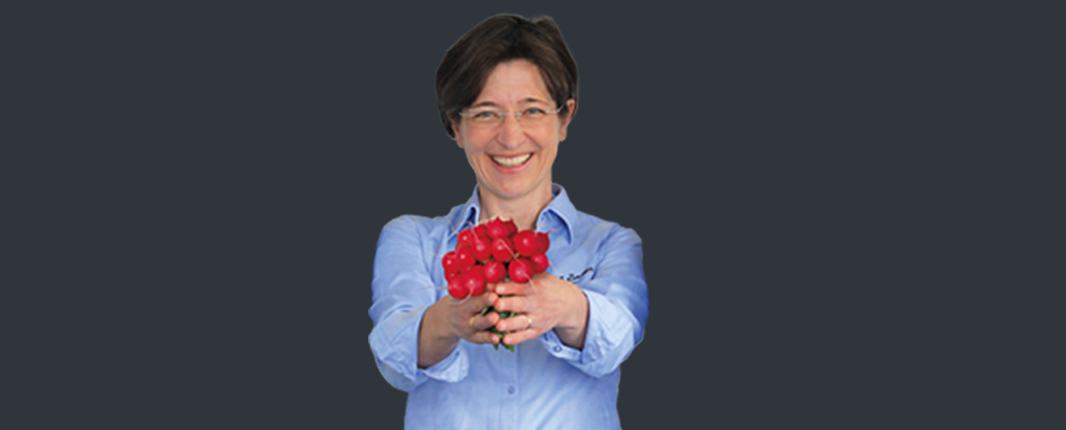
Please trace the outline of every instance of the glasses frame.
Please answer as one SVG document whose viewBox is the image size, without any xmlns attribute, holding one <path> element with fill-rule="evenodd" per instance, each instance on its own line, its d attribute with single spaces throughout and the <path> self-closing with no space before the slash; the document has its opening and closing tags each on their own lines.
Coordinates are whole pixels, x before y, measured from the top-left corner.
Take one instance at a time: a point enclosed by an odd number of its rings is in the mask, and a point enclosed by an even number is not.
<svg viewBox="0 0 1066 430">
<path fill-rule="evenodd" d="M 525 126 L 521 121 L 522 111 L 510 112 L 499 112 L 489 109 L 488 109 L 483 112 L 492 112 L 497 119 L 497 121 L 491 125 L 487 124 L 481 125 L 473 121 L 472 125 L 488 128 L 496 128 L 503 124 L 506 116 L 514 116 L 519 125 Z M 557 114 L 564 108 L 560 107 L 554 110 L 545 110 L 545 115 L 552 115 Z M 460 111 L 458 114 L 460 117 L 469 118 L 474 117 L 474 113 Z"/>
</svg>

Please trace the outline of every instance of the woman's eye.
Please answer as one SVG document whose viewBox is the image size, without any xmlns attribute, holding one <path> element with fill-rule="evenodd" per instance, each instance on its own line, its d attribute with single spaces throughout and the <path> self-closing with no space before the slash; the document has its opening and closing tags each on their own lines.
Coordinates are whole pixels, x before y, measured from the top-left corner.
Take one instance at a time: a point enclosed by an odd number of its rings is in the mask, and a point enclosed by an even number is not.
<svg viewBox="0 0 1066 430">
<path fill-rule="evenodd" d="M 481 111 L 483 112 L 478 112 L 473 115 L 473 118 L 478 119 L 487 119 L 491 118 L 495 116 L 494 112 L 490 111 Z"/>
<path fill-rule="evenodd" d="M 540 115 L 545 113 L 546 112 L 542 109 L 538 108 L 529 108 L 524 111 L 523 115 Z"/>
</svg>

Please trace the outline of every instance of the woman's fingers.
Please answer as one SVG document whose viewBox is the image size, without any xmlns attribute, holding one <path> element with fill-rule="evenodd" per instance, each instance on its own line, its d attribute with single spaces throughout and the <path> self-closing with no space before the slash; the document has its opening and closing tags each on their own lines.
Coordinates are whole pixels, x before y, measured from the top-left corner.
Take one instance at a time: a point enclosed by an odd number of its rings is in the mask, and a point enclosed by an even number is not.
<svg viewBox="0 0 1066 430">
<path fill-rule="evenodd" d="M 519 296 L 514 296 L 510 297 L 500 297 L 493 305 L 497 311 L 506 311 L 514 313 L 521 313 L 526 311 L 529 303 L 525 297 Z"/>
<path fill-rule="evenodd" d="M 494 326 L 498 322 L 499 318 L 498 314 L 494 312 L 490 312 L 485 315 L 480 315 L 480 314 L 472 316 L 468 324 L 472 331 L 473 332 L 478 332 L 486 330 Z"/>
<path fill-rule="evenodd" d="M 468 342 L 475 343 L 497 343 L 499 338 L 496 334 L 488 330 L 498 322 L 499 316 L 494 312 L 490 312 L 485 315 L 479 315 L 472 316 L 468 324 L 472 331 L 465 337 Z"/>
<path fill-rule="evenodd" d="M 532 328 L 531 322 L 533 318 L 525 314 L 517 314 L 507 318 L 499 319 L 495 325 L 498 331 L 505 332 L 519 331 Z"/>
<path fill-rule="evenodd" d="M 498 296 L 491 292 L 487 292 L 482 295 L 454 301 L 460 306 L 460 312 L 465 314 L 480 313 L 482 309 L 493 305 Z"/>
<path fill-rule="evenodd" d="M 540 331 L 533 329 L 527 329 L 525 330 L 521 330 L 506 334 L 503 339 L 503 342 L 508 345 L 515 345 L 537 338 L 541 333 Z M 525 319 L 518 316 L 516 318 L 525 322 Z"/>
<path fill-rule="evenodd" d="M 520 284 L 507 282 L 509 283 L 499 283 L 494 290 L 497 295 L 529 295 L 530 284 Z"/>
<path fill-rule="evenodd" d="M 500 338 L 497 334 L 489 331 L 480 331 L 470 336 L 467 340 L 472 343 L 479 344 L 494 344 L 499 343 Z"/>
<path fill-rule="evenodd" d="M 480 296 L 468 298 L 462 305 L 464 310 L 463 314 L 467 319 L 467 331 L 463 338 L 472 343 L 498 343 L 500 337 L 488 330 L 498 322 L 500 316 L 495 312 L 489 312 L 484 315 L 481 314 L 482 310 L 492 305 L 497 300 L 497 296 L 493 293 L 487 292 Z"/>
</svg>

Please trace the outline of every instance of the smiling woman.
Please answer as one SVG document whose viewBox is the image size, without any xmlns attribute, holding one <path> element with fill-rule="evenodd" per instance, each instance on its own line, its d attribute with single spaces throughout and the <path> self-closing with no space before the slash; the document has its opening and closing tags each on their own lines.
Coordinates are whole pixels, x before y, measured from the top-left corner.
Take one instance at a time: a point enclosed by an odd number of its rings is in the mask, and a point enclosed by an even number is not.
<svg viewBox="0 0 1066 430">
<path fill-rule="evenodd" d="M 438 105 L 445 130 L 464 151 L 478 182 L 471 199 L 440 217 L 402 216 L 388 223 L 381 232 L 375 259 L 370 315 L 375 324 L 369 339 L 380 372 L 391 385 L 409 393 L 405 428 L 555 428 L 620 429 L 617 405 L 620 365 L 642 339 L 649 308 L 639 237 L 631 230 L 576 210 L 562 186 L 552 183 L 552 167 L 577 108 L 577 68 L 554 21 L 546 17 L 527 19 L 510 14 L 492 17 L 468 32 L 447 52 L 437 72 Z M 507 280 L 489 286 L 484 294 L 459 301 L 446 294 L 442 257 L 457 245 L 459 231 L 498 218 L 512 220 L 517 228 L 544 232 L 550 240 L 550 269 L 521 285 Z M 513 354 L 496 350 L 499 342 L 516 347 Z M 502 319 L 498 311 L 516 316 Z M 506 333 L 501 339 L 493 330 Z"/>
<path fill-rule="evenodd" d="M 470 109 L 459 113 L 465 120 L 452 124 L 453 135 L 459 146 L 465 150 L 469 162 L 477 175 L 479 188 L 502 201 L 512 201 L 529 197 L 545 201 L 551 200 L 551 168 L 556 156 L 559 142 L 565 140 L 567 127 L 573 112 L 574 99 L 566 100 L 567 114 L 560 118 L 559 113 L 565 110 L 555 108 L 536 65 L 523 58 L 500 63 L 494 68 L 478 98 Z M 513 111 L 515 120 L 508 119 L 511 115 L 504 111 Z"/>
</svg>

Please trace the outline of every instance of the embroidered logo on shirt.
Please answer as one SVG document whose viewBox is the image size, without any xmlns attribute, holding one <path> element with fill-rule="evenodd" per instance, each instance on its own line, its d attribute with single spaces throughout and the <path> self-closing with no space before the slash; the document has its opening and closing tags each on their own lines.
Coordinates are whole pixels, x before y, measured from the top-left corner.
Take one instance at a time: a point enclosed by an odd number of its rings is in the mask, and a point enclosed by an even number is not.
<svg viewBox="0 0 1066 430">
<path fill-rule="evenodd" d="M 574 283 L 581 281 L 588 274 L 593 271 L 593 267 L 589 267 L 580 274 L 578 275 L 572 274 L 568 274 L 564 279 L 569 282 Z"/>
</svg>

